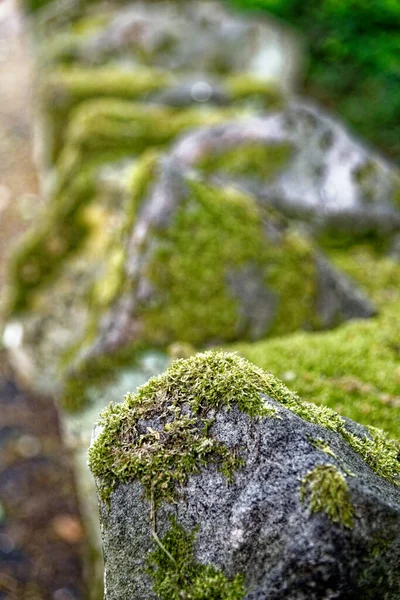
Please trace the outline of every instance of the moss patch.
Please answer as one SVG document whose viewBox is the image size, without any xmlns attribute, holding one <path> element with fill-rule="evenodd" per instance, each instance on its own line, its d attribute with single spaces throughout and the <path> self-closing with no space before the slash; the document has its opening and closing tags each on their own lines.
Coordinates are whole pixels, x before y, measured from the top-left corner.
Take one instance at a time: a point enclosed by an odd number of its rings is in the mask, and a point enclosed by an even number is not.
<svg viewBox="0 0 400 600">
<path fill-rule="evenodd" d="M 87 68 L 83 67 L 67 67 L 59 68 L 47 74 L 39 93 L 43 122 L 47 129 L 48 159 L 49 164 L 55 163 L 66 140 L 66 126 L 78 106 L 94 99 L 123 100 L 133 102 L 146 101 L 151 94 L 179 85 L 179 80 L 169 72 L 159 69 L 142 67 L 131 70 L 124 69 L 108 66 Z M 220 82 L 221 89 L 228 99 L 239 108 L 246 105 L 250 100 L 257 101 L 261 108 L 276 106 L 281 103 L 281 96 L 273 86 L 251 76 L 238 74 Z M 168 118 L 163 122 L 168 125 Z M 201 108 L 199 112 L 205 112 Z"/>
<path fill-rule="evenodd" d="M 187 196 L 180 206 L 170 227 L 156 235 L 159 248 L 149 269 L 148 276 L 158 291 L 159 304 L 144 308 L 142 316 L 151 341 L 158 344 L 165 344 L 175 340 L 187 342 L 198 346 L 211 341 L 235 339 L 239 334 L 239 311 L 238 302 L 230 291 L 227 279 L 228 273 L 247 264 L 256 265 L 259 269 L 266 287 L 276 293 L 278 304 L 278 312 L 272 325 L 267 326 L 263 334 L 294 330 L 312 321 L 315 286 L 315 265 L 312 246 L 302 237 L 288 233 L 280 241 L 274 244 L 267 239 L 263 230 L 263 219 L 273 220 L 273 214 L 263 214 L 263 208 L 251 197 L 229 188 L 223 190 L 197 181 L 186 180 Z"/>
<path fill-rule="evenodd" d="M 217 463 L 229 479 L 241 463 L 240 458 L 232 451 L 213 438 L 209 433 L 215 410 L 228 409 L 235 403 L 239 409 L 253 416 L 275 416 L 276 411 L 259 396 L 265 388 L 263 372 L 256 370 L 246 361 L 234 355 L 210 352 L 187 359 L 176 360 L 163 375 L 151 379 L 133 395 L 127 394 L 124 404 L 112 405 L 102 413 L 99 424 L 105 428 L 89 450 L 89 465 L 100 484 L 100 497 L 106 500 L 118 481 L 126 482 L 137 478 L 145 488 L 147 496 L 157 503 L 161 500 L 174 501 L 176 497 L 175 485 L 185 483 L 189 475 L 196 473 L 209 462 Z"/>
<path fill-rule="evenodd" d="M 223 86 L 229 96 L 235 101 L 253 99 L 257 99 L 261 101 L 263 108 L 280 108 L 284 102 L 284 97 L 282 92 L 278 89 L 276 85 L 247 73 L 239 73 L 225 77 L 223 82 Z"/>
<path fill-rule="evenodd" d="M 316 512 L 324 512 L 332 522 L 348 528 L 352 528 L 354 524 L 354 509 L 350 499 L 350 495 L 345 476 L 333 465 L 326 464 L 322 465 L 318 465 L 303 477 L 300 489 L 300 497 L 303 502 L 307 499 L 308 505 L 311 513 Z"/>
<path fill-rule="evenodd" d="M 162 545 L 148 556 L 148 571 L 153 580 L 153 588 L 160 600 L 241 600 L 245 594 L 244 579 L 241 575 L 237 575 L 232 579 L 228 579 L 224 573 L 211 565 L 206 565 L 196 562 L 194 555 L 194 547 L 196 531 L 187 532 L 171 518 L 171 526 L 162 540 Z"/>
<path fill-rule="evenodd" d="M 63 145 L 65 126 L 68 122 L 71 110 L 80 103 L 93 98 L 109 97 L 134 100 L 151 92 L 163 89 L 174 81 L 174 77 L 169 73 L 147 68 L 131 70 L 118 69 L 106 66 L 93 68 L 61 68 L 48 74 L 39 91 L 44 119 L 50 129 L 52 144 L 49 153 L 49 162 L 54 163 Z"/>
<path fill-rule="evenodd" d="M 253 142 L 239 145 L 238 147 L 217 155 L 211 153 L 203 158 L 196 166 L 207 173 L 221 172 L 225 174 L 236 176 L 248 176 L 260 178 L 264 180 L 273 178 L 287 163 L 292 153 L 292 146 L 288 144 L 267 145 Z"/>
<path fill-rule="evenodd" d="M 276 376 L 284 380 L 302 396 L 315 403 L 328 406 L 360 423 L 383 428 L 395 437 L 399 437 L 400 425 L 400 348 L 398 338 L 400 326 L 400 265 L 393 260 L 380 257 L 364 246 L 345 253 L 335 252 L 330 257 L 338 267 L 348 274 L 365 289 L 379 309 L 379 316 L 373 319 L 350 322 L 333 331 L 316 333 L 302 332 L 276 339 L 267 340 L 252 344 L 241 344 L 234 347 L 241 354 L 261 368 L 267 368 Z"/>
<path fill-rule="evenodd" d="M 88 204 L 95 194 L 92 178 L 90 173 L 83 171 L 60 197 L 58 203 L 47 209 L 42 221 L 37 229 L 28 232 L 11 258 L 9 266 L 9 294 L 6 300 L 5 312 L 9 314 L 16 314 L 30 308 L 34 294 L 50 282 L 64 260 L 81 249 L 89 234 L 90 228 L 83 215 L 80 211 L 81 207 Z"/>
<path fill-rule="evenodd" d="M 88 364 L 78 366 L 79 374 L 68 382 L 65 397 L 66 405 L 76 409 L 85 403 L 84 391 L 89 381 L 94 382 L 94 374 L 106 375 L 105 364 L 113 368 L 122 363 L 122 357 L 131 365 L 141 346 L 164 348 L 175 341 L 199 347 L 222 340 L 233 340 L 239 337 L 252 337 L 251 325 L 242 322 L 240 302 L 228 285 L 228 274 L 248 265 L 257 267 L 261 284 L 277 296 L 277 311 L 265 325 L 264 334 L 287 332 L 313 323 L 315 292 L 315 263 L 312 245 L 304 238 L 290 231 L 283 235 L 279 241 L 270 242 L 263 228 L 265 220 L 280 228 L 280 217 L 256 203 L 254 199 L 233 189 L 222 189 L 187 179 L 187 193 L 168 228 L 151 232 L 157 249 L 148 267 L 146 276 L 157 291 L 155 298 L 140 309 L 136 316 L 143 324 L 143 333 L 129 349 L 118 350 L 112 357 L 95 359 Z M 97 325 L 103 313 L 114 299 L 126 293 L 132 293 L 130 281 L 123 283 L 124 263 L 117 246 L 107 252 L 111 262 L 111 268 L 96 284 L 91 297 L 92 318 L 87 336 L 67 355 L 71 358 L 96 338 Z M 133 223 L 138 206 L 143 199 L 157 169 L 156 155 L 149 153 L 134 169 L 127 207 L 127 222 Z M 126 224 L 117 239 L 122 239 L 129 229 Z"/>
<path fill-rule="evenodd" d="M 210 430 L 216 410 L 228 409 L 236 404 L 241 411 L 257 418 L 276 416 L 275 409 L 266 403 L 260 394 L 265 394 L 305 420 L 338 433 L 365 461 L 377 474 L 396 485 L 400 485 L 399 443 L 389 439 L 381 430 L 369 428 L 370 437 L 358 437 L 348 431 L 345 420 L 332 410 L 304 402 L 274 377 L 234 354 L 211 351 L 189 358 L 175 361 L 163 375 L 151 379 L 133 395 L 127 394 L 124 404 L 112 405 L 102 413 L 99 423 L 103 429 L 89 450 L 89 465 L 100 486 L 100 497 L 106 501 L 118 482 L 126 482 L 137 479 L 141 482 L 148 497 L 156 503 L 162 500 L 173 501 L 176 497 L 176 485 L 184 484 L 190 475 L 197 472 L 209 462 L 215 462 L 229 478 L 240 465 L 240 457 L 212 437 Z"/>
</svg>

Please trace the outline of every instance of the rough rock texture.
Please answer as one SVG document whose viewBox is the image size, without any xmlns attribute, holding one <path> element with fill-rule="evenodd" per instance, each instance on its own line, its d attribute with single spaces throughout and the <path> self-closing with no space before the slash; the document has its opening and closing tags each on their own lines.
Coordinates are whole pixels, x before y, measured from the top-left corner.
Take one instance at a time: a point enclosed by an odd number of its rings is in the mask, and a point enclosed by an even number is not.
<svg viewBox="0 0 400 600">
<path fill-rule="evenodd" d="M 107 600 L 202 598 L 261 600 L 398 599 L 400 592 L 400 509 L 398 445 L 389 441 L 377 430 L 364 428 L 325 409 L 309 406 L 268 375 L 234 355 L 209 353 L 176 363 L 166 374 L 154 380 L 104 415 L 90 449 L 90 462 L 99 486 Z M 234 455 L 230 480 L 222 466 Z M 214 444 L 215 453 L 203 449 Z M 191 438 L 186 437 L 188 418 Z"/>
</svg>

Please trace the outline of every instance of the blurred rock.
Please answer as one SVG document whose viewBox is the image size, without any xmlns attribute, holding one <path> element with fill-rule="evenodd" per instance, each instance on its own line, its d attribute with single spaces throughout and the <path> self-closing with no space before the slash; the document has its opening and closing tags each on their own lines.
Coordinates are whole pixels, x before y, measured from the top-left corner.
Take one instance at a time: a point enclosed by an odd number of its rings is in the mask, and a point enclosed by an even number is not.
<svg viewBox="0 0 400 600">
<path fill-rule="evenodd" d="M 204 128 L 183 138 L 173 150 L 173 156 L 187 167 L 191 165 L 199 167 L 214 181 L 233 182 L 243 189 L 251 191 L 289 217 L 306 221 L 318 230 L 328 230 L 337 236 L 346 234 L 355 240 L 361 236 L 371 233 L 385 238 L 400 230 L 400 172 L 396 167 L 383 159 L 351 134 L 340 122 L 309 102 L 291 101 L 285 110 L 260 119 L 236 122 L 211 128 Z M 283 143 L 288 150 L 279 163 L 276 158 Z"/>
</svg>

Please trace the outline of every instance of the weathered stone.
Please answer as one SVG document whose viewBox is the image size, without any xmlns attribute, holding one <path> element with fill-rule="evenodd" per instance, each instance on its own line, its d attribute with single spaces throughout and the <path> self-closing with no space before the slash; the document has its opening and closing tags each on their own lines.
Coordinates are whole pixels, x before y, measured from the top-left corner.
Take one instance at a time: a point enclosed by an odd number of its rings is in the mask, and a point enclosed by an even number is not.
<svg viewBox="0 0 400 600">
<path fill-rule="evenodd" d="M 200 129 L 184 137 L 173 149 L 172 155 L 180 164 L 200 168 L 215 182 L 230 182 L 270 203 L 289 217 L 311 222 L 316 229 L 329 229 L 338 233 L 346 233 L 355 238 L 359 235 L 373 233 L 384 237 L 400 231 L 400 217 L 398 197 L 400 186 L 400 172 L 395 166 L 386 161 L 350 134 L 341 123 L 330 117 L 311 103 L 292 101 L 284 110 L 259 118 L 237 121 L 219 126 Z M 287 146 L 286 156 L 282 151 L 282 143 Z"/>
<path fill-rule="evenodd" d="M 185 72 L 190 74 L 248 72 L 266 80 L 278 82 L 284 89 L 293 89 L 298 76 L 300 51 L 300 41 L 293 31 L 265 17 L 250 18 L 234 12 L 220 2 L 178 0 L 174 2 L 136 2 L 127 6 L 103 12 L 103 25 L 98 26 L 99 16 L 90 23 L 90 18 L 85 19 L 87 26 L 82 26 L 83 33 L 59 36 L 45 48 L 43 61 L 75 62 L 92 66 L 111 60 L 122 65 L 149 65 L 176 72 Z"/>
<path fill-rule="evenodd" d="M 271 208 L 251 195 L 237 192 L 228 187 L 211 186 L 193 177 L 187 165 L 182 165 L 181 157 L 173 154 L 171 158 L 160 161 L 153 170 L 153 182 L 148 181 L 143 195 L 137 204 L 137 215 L 126 245 L 123 283 L 115 300 L 99 319 L 97 332 L 90 347 L 82 349 L 75 364 L 117 353 L 133 344 L 154 344 L 162 347 L 178 340 L 199 346 L 242 338 L 252 339 L 302 328 L 331 327 L 349 318 L 373 316 L 375 310 L 369 301 L 321 258 L 307 239 L 288 230 Z"/>
<path fill-rule="evenodd" d="M 99 489 L 105 568 L 106 600 L 202 598 L 280 600 L 376 599 L 396 600 L 400 593 L 399 567 L 400 555 L 400 476 L 399 445 L 374 428 L 365 428 L 344 419 L 329 409 L 306 404 L 271 376 L 237 356 L 211 352 L 174 363 L 168 371 L 126 398 L 124 404 L 108 408 L 96 429 L 88 458 Z"/>
</svg>

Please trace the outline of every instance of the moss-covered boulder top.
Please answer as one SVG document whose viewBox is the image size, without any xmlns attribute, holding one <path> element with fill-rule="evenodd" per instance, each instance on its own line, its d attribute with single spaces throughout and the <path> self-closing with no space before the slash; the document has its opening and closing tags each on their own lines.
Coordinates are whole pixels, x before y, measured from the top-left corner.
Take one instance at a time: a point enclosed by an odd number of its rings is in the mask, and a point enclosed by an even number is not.
<svg viewBox="0 0 400 600">
<path fill-rule="evenodd" d="M 195 589 L 191 598 L 217 598 L 223 600 L 258 597 L 300 599 L 321 599 L 329 588 L 339 597 L 376 598 L 378 580 L 382 597 L 395 600 L 400 591 L 396 570 L 400 549 L 400 446 L 374 427 L 366 428 L 343 418 L 331 410 L 306 403 L 270 375 L 235 354 L 212 351 L 174 362 L 169 369 L 126 397 L 124 403 L 110 406 L 101 416 L 89 454 L 89 464 L 96 479 L 99 493 L 106 564 L 106 599 L 147 598 L 177 599 Z M 303 578 L 304 568 L 310 574 Z"/>
</svg>

